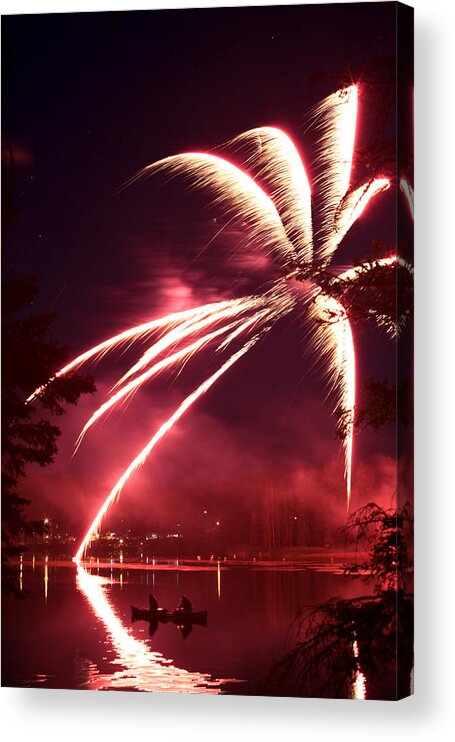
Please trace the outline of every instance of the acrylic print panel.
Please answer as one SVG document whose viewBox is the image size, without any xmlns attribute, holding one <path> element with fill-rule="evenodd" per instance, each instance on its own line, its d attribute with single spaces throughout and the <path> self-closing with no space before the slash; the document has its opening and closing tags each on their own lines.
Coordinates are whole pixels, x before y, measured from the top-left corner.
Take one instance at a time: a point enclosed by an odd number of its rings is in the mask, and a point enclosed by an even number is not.
<svg viewBox="0 0 455 742">
<path fill-rule="evenodd" d="M 7 686 L 396 700 L 412 692 L 413 654 L 412 552 L 413 14 L 407 5 L 376 3 L 17 16 L 3 18 L 3 309 L 4 327 L 3 412 L 3 684 Z"/>
</svg>

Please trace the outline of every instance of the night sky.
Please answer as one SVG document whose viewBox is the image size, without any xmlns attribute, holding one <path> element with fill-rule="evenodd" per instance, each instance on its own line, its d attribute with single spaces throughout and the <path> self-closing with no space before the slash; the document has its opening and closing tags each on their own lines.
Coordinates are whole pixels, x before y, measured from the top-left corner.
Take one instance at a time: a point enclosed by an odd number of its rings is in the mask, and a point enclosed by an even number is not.
<svg viewBox="0 0 455 742">
<path fill-rule="evenodd" d="M 23 16 L 3 18 L 3 131 L 13 146 L 18 169 L 17 218 L 8 240 L 4 277 L 33 273 L 39 277 L 40 291 L 35 310 L 55 312 L 54 336 L 70 346 L 73 356 L 119 330 L 166 313 L 257 290 L 275 274 L 267 261 L 233 257 L 238 233 L 229 231 L 198 258 L 198 254 L 220 227 L 205 200 L 188 193 L 182 186 L 151 179 L 119 192 L 119 187 L 140 168 L 162 157 L 184 151 L 206 151 L 254 126 L 276 125 L 288 132 L 299 147 L 310 174 L 314 132 L 306 132 L 305 113 L 322 98 L 362 74 L 380 78 L 383 60 L 395 54 L 395 3 Z M 305 351 L 305 337 L 296 317 L 282 322 L 208 394 L 171 434 L 126 488 L 115 516 L 152 524 L 194 518 L 203 504 L 235 526 L 236 515 L 255 505 L 267 485 L 317 503 L 341 523 L 345 513 L 343 463 L 323 380 Z M 70 460 L 74 438 L 111 383 L 128 367 L 128 358 L 117 354 L 96 369 L 97 396 L 85 399 L 62 420 L 63 435 L 56 465 L 43 470 L 32 468 L 23 486 L 37 516 L 45 512 L 65 518 L 78 530 L 86 524 L 125 467 L 182 397 L 214 369 L 214 357 L 209 351 L 177 380 L 171 376 L 141 392 L 129 407 L 89 433 L 76 457 Z M 394 489 L 393 430 L 356 437 L 353 479 L 353 506 L 375 499 L 390 504 Z M 369 252 L 371 239 L 394 243 L 395 186 L 378 198 L 349 234 L 334 260 L 342 266 Z M 393 378 L 394 346 L 373 328 L 355 333 L 359 383 L 368 376 Z M 371 91 L 359 110 L 358 144 L 369 140 L 369 123 L 377 113 Z"/>
</svg>

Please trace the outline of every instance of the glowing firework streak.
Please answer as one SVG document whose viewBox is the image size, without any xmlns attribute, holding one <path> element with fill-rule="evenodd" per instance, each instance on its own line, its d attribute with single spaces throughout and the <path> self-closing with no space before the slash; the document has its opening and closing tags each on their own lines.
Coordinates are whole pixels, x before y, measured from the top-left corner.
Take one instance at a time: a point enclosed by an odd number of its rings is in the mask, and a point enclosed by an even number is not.
<svg viewBox="0 0 455 742">
<path fill-rule="evenodd" d="M 219 345 L 217 350 L 221 350 L 225 348 L 230 344 L 241 334 L 251 327 L 259 322 L 264 319 L 271 316 L 270 310 L 265 310 L 257 314 L 252 317 L 244 322 L 239 327 L 229 334 L 227 338 Z"/>
<path fill-rule="evenodd" d="M 361 264 L 351 268 L 341 273 L 335 278 L 335 283 L 338 278 L 341 282 L 348 281 L 352 281 L 359 277 L 363 272 L 380 267 L 390 267 L 397 265 L 405 269 L 412 277 L 414 274 L 414 270 L 410 263 L 409 263 L 399 256 L 394 255 L 384 258 L 376 259 L 370 262 Z"/>
<path fill-rule="evenodd" d="M 181 175 L 189 179 L 193 188 L 206 190 L 213 195 L 213 205 L 218 207 L 228 220 L 235 220 L 247 227 L 248 237 L 245 246 L 253 243 L 260 244 L 263 250 L 274 255 L 283 264 L 292 264 L 295 257 L 295 250 L 287 236 L 276 207 L 261 187 L 239 168 L 221 157 L 205 153 L 191 152 L 165 158 L 144 168 L 130 182 L 159 172 L 168 173 L 172 178 Z"/>
<path fill-rule="evenodd" d="M 352 478 L 353 442 L 354 427 L 355 405 L 356 368 L 354 344 L 350 322 L 346 316 L 341 320 L 343 331 L 343 361 L 342 382 L 341 392 L 343 397 L 344 409 L 348 411 L 349 416 L 346 435 L 344 440 L 345 454 L 345 474 L 347 486 L 347 509 L 349 510 L 351 496 Z"/>
<path fill-rule="evenodd" d="M 204 312 L 205 316 L 199 321 L 190 320 L 177 327 L 169 332 L 143 354 L 142 358 L 128 370 L 114 386 L 118 386 L 147 365 L 162 352 L 172 345 L 178 342 L 186 337 L 222 320 L 242 313 L 251 309 L 264 302 L 264 297 L 247 297 L 244 299 L 230 302 L 229 306 L 217 307 L 210 312 Z"/>
<path fill-rule="evenodd" d="M 55 375 L 45 384 L 39 387 L 27 398 L 26 402 L 30 403 L 40 396 L 49 384 L 56 379 L 61 377 L 78 368 L 85 363 L 93 358 L 98 359 L 117 346 L 129 340 L 130 341 L 146 337 L 154 331 L 160 328 L 172 326 L 181 320 L 198 316 L 203 312 L 211 312 L 237 303 L 237 301 L 225 301 L 188 310 L 172 314 L 128 329 L 100 343 L 81 354 L 55 373 Z"/>
<path fill-rule="evenodd" d="M 317 179 L 318 195 L 321 201 L 322 233 L 322 244 L 317 251 L 317 257 L 323 265 L 328 263 L 339 244 L 334 227 L 335 219 L 341 202 L 347 191 L 350 181 L 356 129 L 358 98 L 358 88 L 354 85 L 328 96 L 315 108 L 313 116 L 318 128 L 319 136 L 317 152 L 317 165 L 320 173 Z"/>
<path fill-rule="evenodd" d="M 414 219 L 414 191 L 411 185 L 406 178 L 400 178 L 400 188 L 404 195 L 408 204 L 409 209 L 410 213 L 412 219 Z"/>
<path fill-rule="evenodd" d="M 242 323 L 238 328 L 239 321 L 231 323 L 213 332 L 206 335 L 179 351 L 155 364 L 147 371 L 124 386 L 106 402 L 99 407 L 85 425 L 78 438 L 76 443 L 75 450 L 79 447 L 85 434 L 92 425 L 99 419 L 110 409 L 123 399 L 132 395 L 141 386 L 147 381 L 155 377 L 162 371 L 175 365 L 180 361 L 193 354 L 219 336 L 228 332 L 235 327 L 240 332 L 254 322 L 270 312 L 267 309 L 267 312 L 254 315 L 255 316 L 246 323 Z"/>
<path fill-rule="evenodd" d="M 245 156 L 244 167 L 258 177 L 264 185 L 276 207 L 290 242 L 295 248 L 295 257 L 300 265 L 311 263 L 313 255 L 313 236 L 312 225 L 311 192 L 309 181 L 299 153 L 289 136 L 276 127 L 258 127 L 240 135 L 227 144 L 238 149 Z"/>
<path fill-rule="evenodd" d="M 135 470 L 144 464 L 150 453 L 157 444 L 184 414 L 199 398 L 205 394 L 212 385 L 252 347 L 259 338 L 257 336 L 248 342 L 237 352 L 233 355 L 211 376 L 207 379 L 193 392 L 186 398 L 172 415 L 161 426 L 148 443 L 128 467 L 109 494 L 91 524 L 80 545 L 75 557 L 76 564 L 80 562 L 90 543 L 92 536 L 99 531 L 100 525 L 110 506 L 119 496 L 123 488 Z"/>
<path fill-rule="evenodd" d="M 319 293 L 315 298 L 312 306 L 309 311 L 316 321 L 316 329 L 313 335 L 313 344 L 319 356 L 326 357 L 326 374 L 336 394 L 336 409 L 341 408 L 348 419 L 343 421 L 345 432 L 343 442 L 345 454 L 345 473 L 347 497 L 347 507 L 349 508 L 351 493 L 354 421 L 355 407 L 355 389 L 356 385 L 355 372 L 355 353 L 351 326 L 345 310 L 341 303 L 334 298 L 323 293 Z"/>
<path fill-rule="evenodd" d="M 379 259 L 353 267 L 339 274 L 337 277 L 341 282 L 354 280 L 366 270 L 373 269 L 377 267 L 390 267 L 399 262 L 399 260 L 396 255 Z"/>
<path fill-rule="evenodd" d="M 385 178 L 377 178 L 355 190 L 347 195 L 341 204 L 335 219 L 335 229 L 338 246 L 341 241 L 355 222 L 358 220 L 373 197 L 382 192 L 389 189 L 390 185 L 390 181 Z"/>
</svg>

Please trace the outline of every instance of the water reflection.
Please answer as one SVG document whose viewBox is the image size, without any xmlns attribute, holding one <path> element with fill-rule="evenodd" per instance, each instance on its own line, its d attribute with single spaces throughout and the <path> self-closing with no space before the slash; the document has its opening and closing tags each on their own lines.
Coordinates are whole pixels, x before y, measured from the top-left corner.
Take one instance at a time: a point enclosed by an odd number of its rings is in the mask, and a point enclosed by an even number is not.
<svg viewBox="0 0 455 742">
<path fill-rule="evenodd" d="M 48 573 L 48 557 L 47 554 L 45 558 L 44 573 L 44 593 L 45 601 L 47 604 L 48 594 L 48 584 L 49 580 Z"/>
<path fill-rule="evenodd" d="M 83 593 L 95 615 L 103 624 L 117 656 L 112 662 L 122 667 L 113 674 L 105 675 L 99 674 L 98 669 L 92 664 L 85 667 L 87 678 L 85 685 L 92 689 L 132 689 L 146 691 L 170 691 L 218 694 L 221 689 L 222 680 L 213 680 L 209 675 L 185 670 L 174 666 L 171 659 L 165 658 L 161 653 L 152 651 L 145 642 L 135 638 L 114 611 L 107 597 L 105 588 L 111 582 L 106 578 L 90 574 L 78 564 L 76 581 L 78 589 Z"/>
<path fill-rule="evenodd" d="M 299 639 L 294 649 L 274 665 L 268 681 L 280 695 L 287 695 L 290 687 L 298 687 L 302 695 L 332 698 L 349 697 L 360 701 L 367 698 L 396 700 L 408 696 L 412 685 L 413 631 L 413 606 L 412 597 L 397 594 L 393 589 L 377 594 L 350 599 L 333 598 L 305 614 L 301 615 L 299 627 Z"/>
<path fill-rule="evenodd" d="M 352 695 L 353 699 L 358 700 L 366 700 L 366 680 L 365 676 L 361 671 L 360 664 L 357 662 L 357 666 L 354 672 L 354 678 L 352 686 Z M 359 654 L 359 651 L 357 639 L 353 641 L 353 654 L 357 661 Z"/>
<path fill-rule="evenodd" d="M 314 684 L 301 687 L 302 672 L 293 683 L 291 677 L 264 689 L 263 683 L 274 663 L 294 648 L 299 637 L 295 616 L 337 594 L 349 600 L 348 627 L 345 641 L 336 636 L 336 647 L 343 650 L 343 667 L 348 667 L 346 683 L 338 695 L 359 698 L 389 697 L 388 687 L 378 689 L 376 678 L 384 676 L 383 663 L 373 669 L 365 651 L 368 640 L 365 623 L 353 625 L 352 599 L 365 589 L 345 576 L 324 571 L 319 572 L 294 564 L 256 564 L 246 567 L 215 561 L 210 564 L 162 563 L 149 561 L 148 568 L 137 564 L 92 559 L 76 576 L 75 564 L 54 562 L 50 556 L 48 561 L 23 561 L 23 591 L 27 599 L 4 605 L 4 684 L 12 686 L 35 685 L 64 688 L 151 690 L 178 690 L 193 692 L 287 695 L 315 695 Z M 209 629 L 197 629 L 183 642 L 176 626 L 161 626 L 151 641 L 148 624 L 130 625 L 130 605 L 142 605 L 145 595 L 155 591 L 161 605 L 174 605 L 182 593 L 190 596 L 194 605 L 208 609 Z M 323 663 L 317 660 L 312 667 L 321 668 Z M 330 662 L 330 675 L 334 678 L 334 665 Z M 235 685 L 226 678 L 237 678 Z M 18 563 L 18 586 L 21 569 Z M 176 587 L 177 571 L 180 584 Z"/>
</svg>

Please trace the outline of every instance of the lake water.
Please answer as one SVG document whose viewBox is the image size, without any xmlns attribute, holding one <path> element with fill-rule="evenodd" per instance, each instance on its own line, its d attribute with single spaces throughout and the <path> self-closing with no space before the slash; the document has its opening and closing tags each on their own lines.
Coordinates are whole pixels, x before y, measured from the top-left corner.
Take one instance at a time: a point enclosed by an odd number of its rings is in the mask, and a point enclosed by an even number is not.
<svg viewBox="0 0 455 742">
<path fill-rule="evenodd" d="M 3 617 L 2 684 L 6 686 L 27 686 L 71 689 L 202 692 L 207 693 L 257 693 L 278 694 L 280 689 L 264 683 L 273 665 L 295 646 L 299 613 L 335 596 L 350 598 L 365 593 L 365 585 L 342 574 L 341 565 L 326 560 L 297 565 L 275 563 L 244 566 L 214 564 L 96 565 L 79 572 L 74 564 L 48 561 L 22 564 L 18 577 L 24 597 L 3 599 Z M 189 597 L 195 610 L 208 610 L 207 626 L 194 626 L 187 636 L 173 623 L 159 624 L 151 637 L 147 622 L 131 622 L 131 605 L 146 606 L 152 591 L 162 607 L 175 608 L 184 594 Z"/>
</svg>

